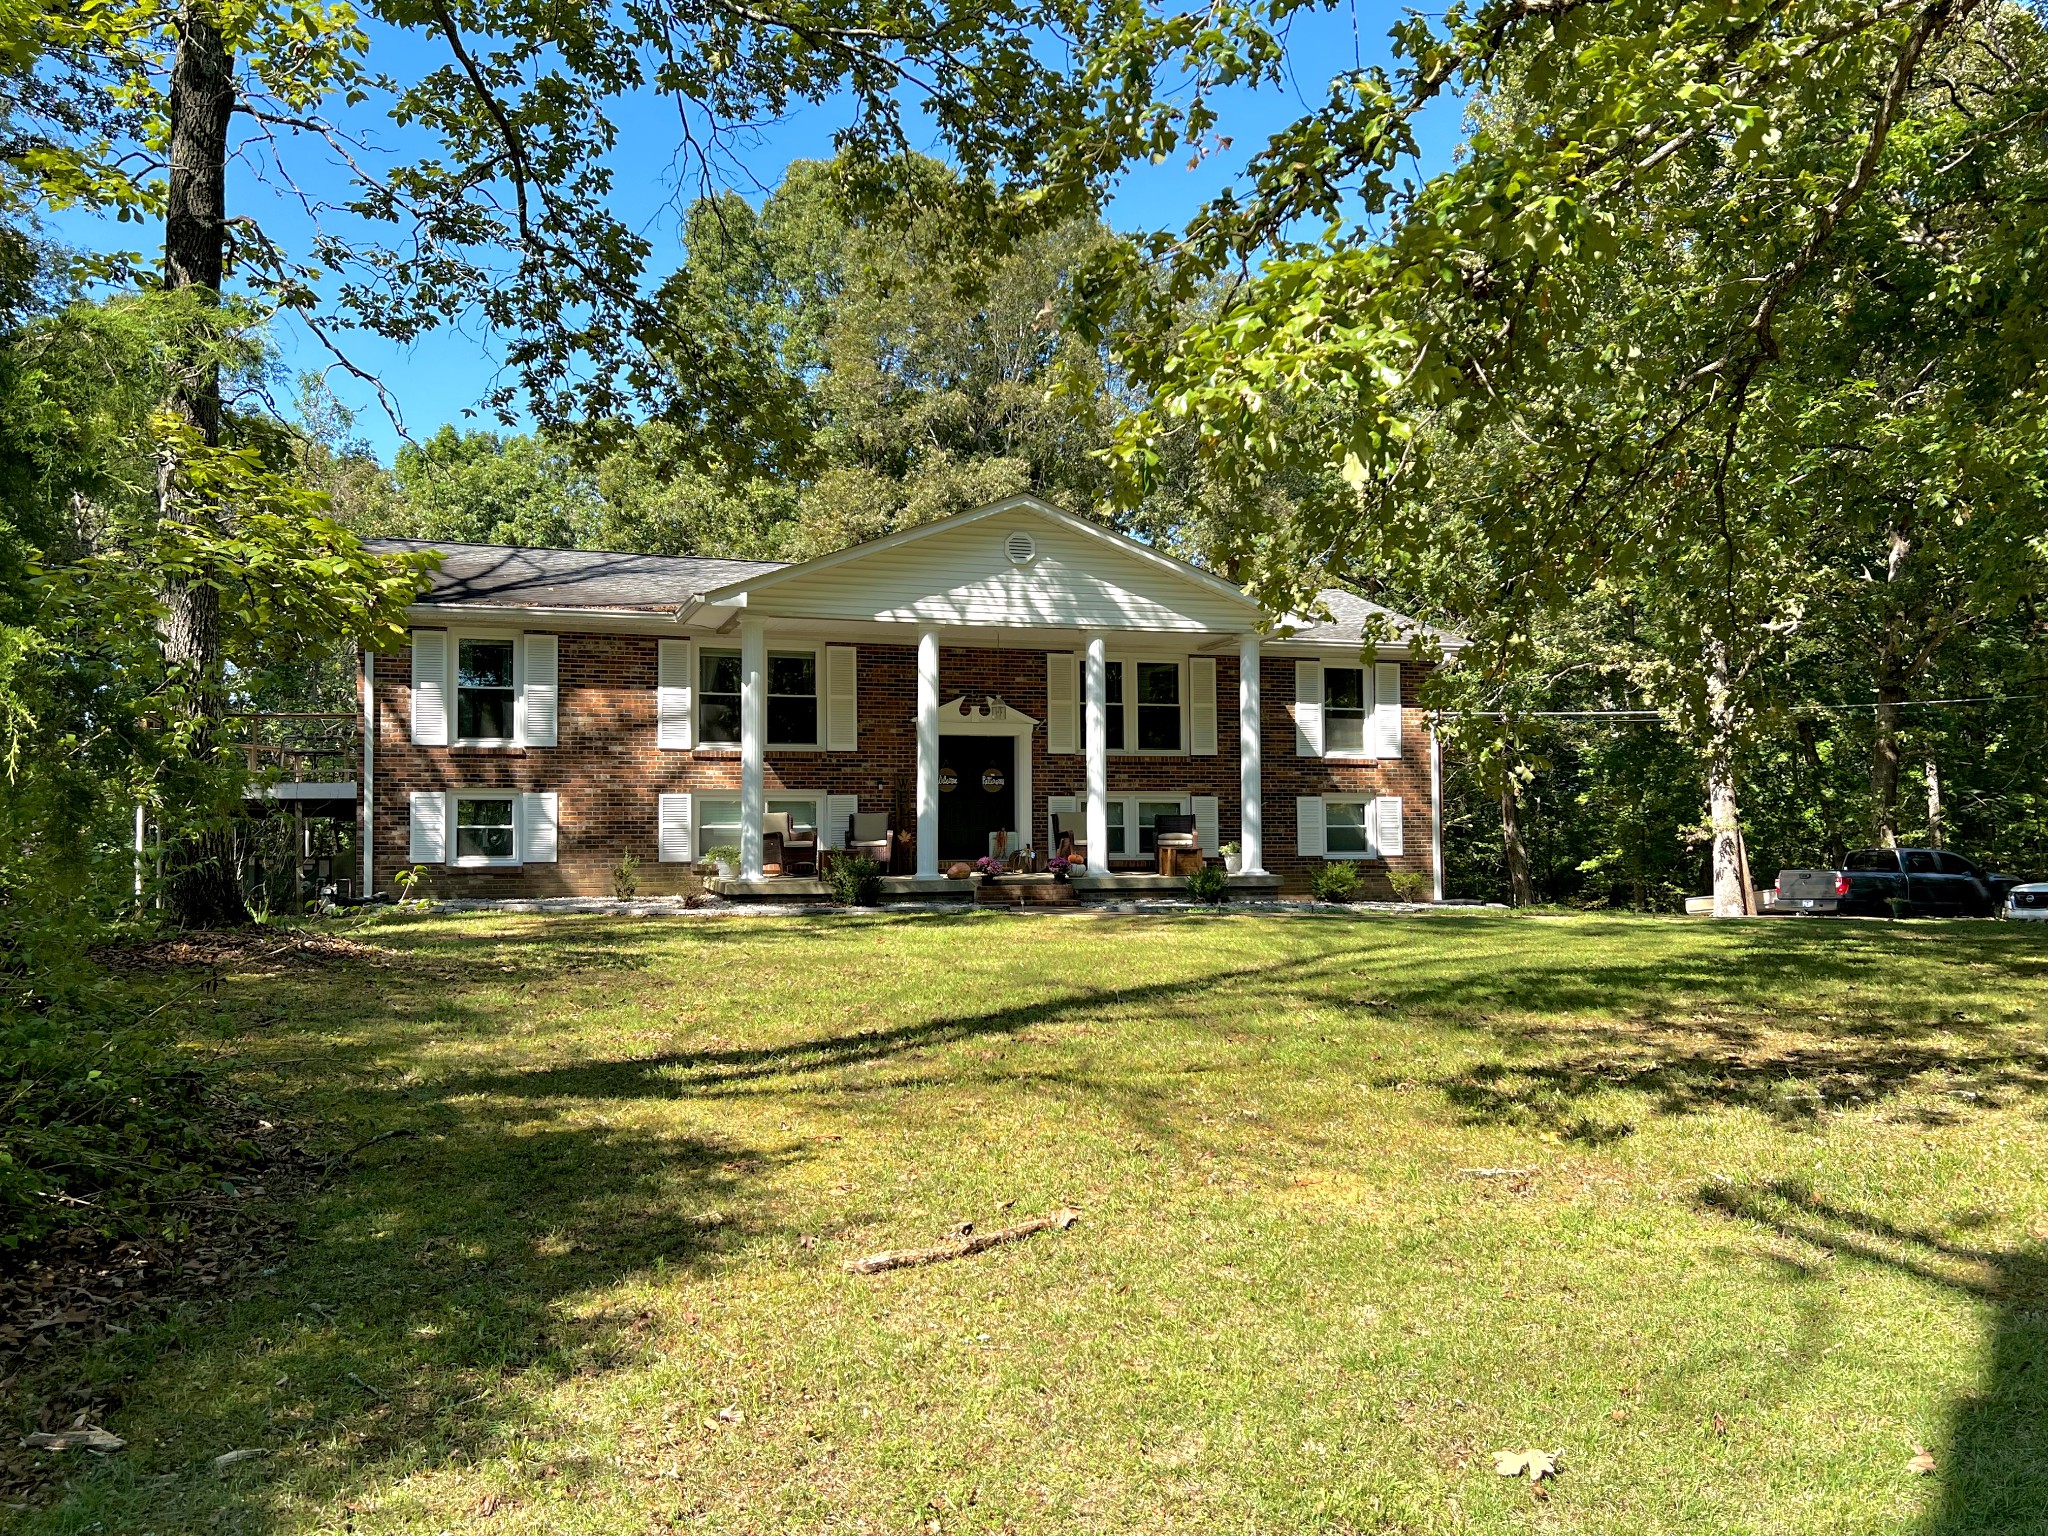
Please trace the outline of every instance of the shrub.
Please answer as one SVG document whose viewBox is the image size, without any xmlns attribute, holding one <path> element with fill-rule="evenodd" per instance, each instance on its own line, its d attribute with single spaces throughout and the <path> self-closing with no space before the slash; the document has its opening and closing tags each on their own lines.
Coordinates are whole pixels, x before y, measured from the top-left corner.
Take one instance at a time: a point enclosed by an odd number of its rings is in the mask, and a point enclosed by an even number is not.
<svg viewBox="0 0 2048 1536">
<path fill-rule="evenodd" d="M 1430 900 L 1433 890 L 1433 877 L 1428 873 L 1412 870 L 1390 871 L 1389 880 L 1398 900 L 1409 903 L 1421 903 Z"/>
<path fill-rule="evenodd" d="M 1190 898 L 1197 902 L 1210 905 L 1221 905 L 1225 899 L 1228 885 L 1228 876 L 1223 868 L 1206 863 L 1188 875 L 1186 883 Z"/>
<path fill-rule="evenodd" d="M 621 854 L 612 874 L 615 897 L 622 901 L 630 901 L 638 895 L 637 870 L 641 862 L 630 850 Z"/>
<path fill-rule="evenodd" d="M 1318 900 L 1335 903 L 1345 903 L 1357 900 L 1361 893 L 1361 882 L 1357 869 L 1349 863 L 1326 863 L 1314 871 L 1311 877 L 1311 890 Z"/>
<path fill-rule="evenodd" d="M 873 858 L 861 855 L 848 858 L 835 858 L 828 867 L 826 881 L 833 900 L 841 905 L 872 906 L 879 903 L 882 890 L 883 867 Z"/>
<path fill-rule="evenodd" d="M 741 857 L 740 850 L 736 847 L 728 845 L 718 845 L 707 850 L 703 857 L 703 863 L 711 867 L 721 864 L 738 865 Z"/>
</svg>

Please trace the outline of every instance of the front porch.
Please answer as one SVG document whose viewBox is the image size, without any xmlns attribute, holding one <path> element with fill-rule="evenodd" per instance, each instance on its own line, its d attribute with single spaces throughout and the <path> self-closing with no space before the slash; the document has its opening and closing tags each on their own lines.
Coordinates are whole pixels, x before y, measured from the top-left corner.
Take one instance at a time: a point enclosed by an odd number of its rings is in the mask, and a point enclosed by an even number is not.
<svg viewBox="0 0 2048 1536">
<path fill-rule="evenodd" d="M 1075 903 L 1084 904 L 1185 894 L 1187 877 L 1133 872 L 1074 876 L 1064 883 L 1047 874 L 1012 874 L 986 879 L 975 877 L 953 879 L 942 876 L 887 876 L 882 879 L 882 902 L 953 900 L 964 904 L 1041 905 L 1069 904 L 1053 893 L 1066 891 Z M 829 887 L 821 880 L 804 876 L 769 876 L 756 879 L 709 879 L 704 887 L 714 895 L 740 902 L 796 902 L 829 900 Z M 1228 897 L 1240 900 L 1270 900 L 1280 895 L 1281 877 L 1264 873 L 1240 873 L 1226 876 Z"/>
</svg>

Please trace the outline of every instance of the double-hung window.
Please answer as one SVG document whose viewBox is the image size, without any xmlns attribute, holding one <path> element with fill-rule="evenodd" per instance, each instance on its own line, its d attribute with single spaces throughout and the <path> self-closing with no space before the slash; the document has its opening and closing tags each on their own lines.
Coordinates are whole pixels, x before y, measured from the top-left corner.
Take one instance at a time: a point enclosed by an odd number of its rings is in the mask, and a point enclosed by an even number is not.
<svg viewBox="0 0 2048 1536">
<path fill-rule="evenodd" d="M 1323 717 L 1325 755 L 1366 755 L 1368 723 L 1371 712 L 1369 691 L 1374 675 L 1364 667 L 1325 666 L 1323 670 L 1324 690 Z"/>
<path fill-rule="evenodd" d="M 459 793 L 455 796 L 454 863 L 461 865 L 514 864 L 518 861 L 513 794 L 505 793 Z"/>
<path fill-rule="evenodd" d="M 741 842 L 741 801 L 737 798 L 715 798 L 700 795 L 695 797 L 693 821 L 697 858 L 701 860 L 713 847 L 738 847 Z M 767 814 L 786 813 L 790 815 L 792 830 L 800 835 L 815 834 L 821 820 L 819 799 L 814 796 L 789 797 L 768 795 L 763 806 Z"/>
<path fill-rule="evenodd" d="M 1183 664 L 1175 661 L 1137 661 L 1111 660 L 1106 663 L 1105 712 L 1107 750 L 1116 754 L 1131 750 L 1142 752 L 1177 753 L 1183 750 Z M 1087 732 L 1086 709 L 1081 708 L 1079 734 L 1084 752 Z"/>
<path fill-rule="evenodd" d="M 816 651 L 770 651 L 767 660 L 767 746 L 815 747 L 819 740 L 818 664 Z M 741 739 L 742 668 L 740 651 L 699 648 L 698 739 L 700 745 L 736 745 Z"/>
<path fill-rule="evenodd" d="M 1137 796 L 1109 797 L 1106 803 L 1109 856 L 1113 858 L 1132 858 L 1149 856 L 1156 851 L 1156 822 L 1160 817 L 1186 814 L 1187 804 L 1182 798 L 1153 798 Z"/>
<path fill-rule="evenodd" d="M 515 738 L 515 642 L 511 640 L 461 639 L 458 643 L 456 741 L 463 744 L 510 744 Z"/>
<path fill-rule="evenodd" d="M 1372 799 L 1324 797 L 1326 855 L 1363 857 L 1373 854 L 1372 818 L 1375 810 Z"/>
</svg>

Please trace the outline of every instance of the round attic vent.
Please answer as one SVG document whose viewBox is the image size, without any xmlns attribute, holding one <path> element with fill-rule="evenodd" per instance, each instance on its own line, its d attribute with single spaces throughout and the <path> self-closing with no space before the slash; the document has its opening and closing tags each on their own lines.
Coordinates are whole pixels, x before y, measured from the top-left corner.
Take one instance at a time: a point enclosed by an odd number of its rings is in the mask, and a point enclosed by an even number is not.
<svg viewBox="0 0 2048 1536">
<path fill-rule="evenodd" d="M 1004 543 L 1007 557 L 1013 565 L 1024 566 L 1032 562 L 1035 557 L 1035 544 L 1031 535 L 1022 531 L 1010 534 Z"/>
</svg>

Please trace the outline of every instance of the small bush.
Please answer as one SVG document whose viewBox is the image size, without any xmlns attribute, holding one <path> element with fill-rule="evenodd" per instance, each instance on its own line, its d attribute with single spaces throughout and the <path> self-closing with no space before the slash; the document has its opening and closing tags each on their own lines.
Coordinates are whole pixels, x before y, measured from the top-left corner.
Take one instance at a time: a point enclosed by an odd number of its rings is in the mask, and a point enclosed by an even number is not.
<svg viewBox="0 0 2048 1536">
<path fill-rule="evenodd" d="M 721 864 L 738 865 L 741 857 L 739 848 L 728 845 L 719 845 L 706 850 L 702 861 L 707 865 L 714 866 Z"/>
<path fill-rule="evenodd" d="M 1196 902 L 1211 905 L 1221 905 L 1225 899 L 1228 885 L 1228 877 L 1224 869 L 1213 865 L 1205 864 L 1189 874 L 1186 883 L 1190 898 Z"/>
<path fill-rule="evenodd" d="M 828 867 L 826 881 L 833 900 L 839 904 L 853 906 L 873 906 L 879 903 L 882 890 L 882 866 L 872 858 L 863 855 L 849 858 L 835 858 Z"/>
<path fill-rule="evenodd" d="M 1390 871 L 1389 880 L 1398 900 L 1408 903 L 1422 903 L 1431 899 L 1434 883 L 1431 874 L 1413 870 Z"/>
<path fill-rule="evenodd" d="M 1357 869 L 1349 863 L 1326 863 L 1314 871 L 1311 877 L 1311 890 L 1318 900 L 1335 903 L 1355 902 L 1361 894 L 1361 882 Z"/>
<path fill-rule="evenodd" d="M 630 901 L 636 897 L 639 889 L 637 871 L 641 861 L 631 852 L 627 851 L 622 854 L 612 873 L 615 897 L 622 901 Z"/>
</svg>

